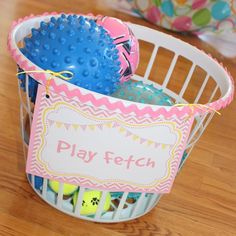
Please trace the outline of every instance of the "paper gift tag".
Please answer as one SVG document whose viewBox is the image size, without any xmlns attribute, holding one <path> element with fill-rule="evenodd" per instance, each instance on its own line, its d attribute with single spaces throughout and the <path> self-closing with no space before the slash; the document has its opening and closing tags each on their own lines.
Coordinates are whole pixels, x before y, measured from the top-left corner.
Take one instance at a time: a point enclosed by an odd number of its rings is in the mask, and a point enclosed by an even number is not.
<svg viewBox="0 0 236 236">
<path fill-rule="evenodd" d="M 119 191 L 144 192 L 169 193 L 176 175 L 181 158 L 185 149 L 186 141 L 190 131 L 193 119 L 186 116 L 178 117 L 175 115 L 168 118 L 162 116 L 154 118 L 135 116 L 134 113 L 124 114 L 118 109 L 109 110 L 105 105 L 94 105 L 89 100 L 84 102 L 78 97 L 70 99 L 64 95 L 50 91 L 50 98 L 45 97 L 46 94 L 44 86 L 39 85 L 31 133 L 27 163 L 27 172 L 39 176 L 89 188 L 97 188 L 102 190 Z"/>
</svg>

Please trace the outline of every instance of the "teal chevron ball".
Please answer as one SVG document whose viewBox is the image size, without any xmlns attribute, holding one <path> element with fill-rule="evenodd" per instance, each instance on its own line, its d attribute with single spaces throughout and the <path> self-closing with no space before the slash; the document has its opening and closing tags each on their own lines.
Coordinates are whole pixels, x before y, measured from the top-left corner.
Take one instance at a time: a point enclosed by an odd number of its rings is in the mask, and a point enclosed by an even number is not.
<svg viewBox="0 0 236 236">
<path fill-rule="evenodd" d="M 161 90 L 156 88 L 151 84 L 152 85 L 144 84 L 144 83 L 140 81 L 136 82 L 132 81 L 128 81 L 119 86 L 117 90 L 110 96 L 117 98 L 130 101 L 137 102 L 145 104 L 159 105 L 166 106 L 171 106 L 174 104 L 171 98 Z"/>
</svg>

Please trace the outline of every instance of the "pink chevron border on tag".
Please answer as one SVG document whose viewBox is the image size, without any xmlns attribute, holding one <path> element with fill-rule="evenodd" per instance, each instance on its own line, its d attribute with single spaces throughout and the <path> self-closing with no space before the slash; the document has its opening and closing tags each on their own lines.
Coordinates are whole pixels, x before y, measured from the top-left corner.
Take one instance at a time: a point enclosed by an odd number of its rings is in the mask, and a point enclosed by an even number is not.
<svg viewBox="0 0 236 236">
<path fill-rule="evenodd" d="M 127 181 L 117 181 L 116 173 L 114 173 L 114 179 L 105 180 L 83 177 L 64 175 L 56 175 L 49 172 L 36 157 L 39 146 L 45 137 L 42 137 L 42 130 L 43 126 L 42 121 L 42 112 L 49 107 L 53 106 L 55 103 L 63 101 L 79 108 L 87 114 L 90 114 L 97 117 L 118 117 L 126 122 L 132 121 L 132 124 L 152 124 L 153 121 L 161 120 L 161 118 L 146 118 L 129 116 L 119 113 L 115 113 L 114 111 L 104 110 L 100 108 L 93 107 L 85 103 L 81 104 L 76 101 L 51 91 L 50 94 L 50 100 L 45 97 L 46 94 L 44 86 L 40 85 L 38 90 L 32 127 L 30 141 L 27 163 L 27 172 L 39 176 L 49 179 L 53 179 L 61 182 L 73 184 L 89 188 L 113 191 L 121 191 L 144 192 L 166 193 L 170 192 L 174 180 L 177 173 L 179 164 L 184 151 L 191 127 L 193 119 L 186 120 L 186 116 L 181 118 L 176 118 L 170 117 L 166 120 L 175 122 L 176 126 L 182 133 L 182 140 L 175 150 L 175 156 L 171 163 L 171 173 L 165 181 L 158 183 L 154 186 L 144 186 L 140 187 L 133 183 L 127 183 Z M 162 145 L 156 143 L 152 146 L 156 148 Z M 49 126 L 53 125 L 50 119 L 48 122 Z M 99 166 L 105 170 L 106 172 L 105 166 Z M 125 139 L 124 141 L 124 149 L 125 147 Z M 142 139 L 140 143 L 144 142 Z M 92 136 L 91 141 L 92 143 Z"/>
</svg>

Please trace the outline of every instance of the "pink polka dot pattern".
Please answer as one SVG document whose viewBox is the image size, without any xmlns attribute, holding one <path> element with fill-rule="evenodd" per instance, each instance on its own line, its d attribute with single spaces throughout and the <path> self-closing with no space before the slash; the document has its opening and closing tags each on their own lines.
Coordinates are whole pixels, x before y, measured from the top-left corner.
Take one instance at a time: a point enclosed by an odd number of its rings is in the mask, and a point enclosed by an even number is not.
<svg viewBox="0 0 236 236">
<path fill-rule="evenodd" d="M 176 31 L 182 31 L 186 32 L 189 31 L 194 32 L 200 34 L 201 32 L 210 31 L 217 33 L 218 27 L 223 22 L 228 21 L 233 22 L 231 28 L 232 32 L 236 32 L 236 7 L 234 1 L 230 0 L 211 1 L 211 0 L 146 0 L 125 0 L 130 5 L 133 12 L 137 13 L 152 23 L 163 27 L 169 29 Z M 146 6 L 144 8 L 139 6 Z"/>
<path fill-rule="evenodd" d="M 147 13 L 147 18 L 150 22 L 155 23 L 159 22 L 161 17 L 161 13 L 159 9 L 157 7 L 153 6 L 154 7 L 151 7 Z"/>
<path fill-rule="evenodd" d="M 177 17 L 174 21 L 173 23 L 173 27 L 175 30 L 182 31 L 189 31 L 192 25 L 192 21 L 190 17 L 186 16 L 179 16 L 181 17 Z"/>
<path fill-rule="evenodd" d="M 194 0 L 192 5 L 192 9 L 195 10 L 196 9 L 200 9 L 206 5 L 207 1 L 208 0 Z"/>
</svg>

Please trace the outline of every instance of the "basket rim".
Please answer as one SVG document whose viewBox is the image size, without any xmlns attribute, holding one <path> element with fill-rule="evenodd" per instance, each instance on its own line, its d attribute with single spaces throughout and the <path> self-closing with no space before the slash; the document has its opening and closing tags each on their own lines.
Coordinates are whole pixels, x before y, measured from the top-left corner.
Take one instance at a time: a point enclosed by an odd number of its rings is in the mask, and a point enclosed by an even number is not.
<svg viewBox="0 0 236 236">
<path fill-rule="evenodd" d="M 54 76 L 49 75 L 45 73 L 27 73 L 44 86 L 49 78 L 51 79 L 50 83 L 51 89 L 60 94 L 65 94 L 71 99 L 75 98 L 79 99 L 82 103 L 90 102 L 97 107 L 104 106 L 110 110 L 118 110 L 123 113 L 128 114 L 133 113 L 139 116 L 143 116 L 148 115 L 154 118 L 162 115 L 165 117 L 169 117 L 175 115 L 179 117 L 186 115 L 197 116 L 203 114 L 209 113 L 216 110 L 216 111 L 229 105 L 233 99 L 234 93 L 234 82 L 232 77 L 228 70 L 225 67 L 209 54 L 207 54 L 203 51 L 189 44 L 169 35 L 158 31 L 162 36 L 169 37 L 186 45 L 193 48 L 199 52 L 205 54 L 211 62 L 215 63 L 219 67 L 221 68 L 226 78 L 229 85 L 225 94 L 217 100 L 203 105 L 210 108 L 206 110 L 193 105 L 193 107 L 187 106 L 165 106 L 146 104 L 136 102 L 128 101 L 97 93 L 77 86 L 69 83 Z M 38 18 L 55 16 L 63 14 L 55 12 L 49 13 L 47 12 L 40 15 L 30 15 L 13 22 L 8 37 L 8 49 L 15 62 L 25 71 L 40 70 L 45 71 L 34 64 L 22 54 L 14 39 L 16 33 L 27 21 L 29 22 Z M 132 23 L 132 25 L 155 31 L 157 31 L 150 28 Z M 93 17 L 92 13 L 84 16 Z M 70 15 L 75 13 L 66 13 Z"/>
</svg>

